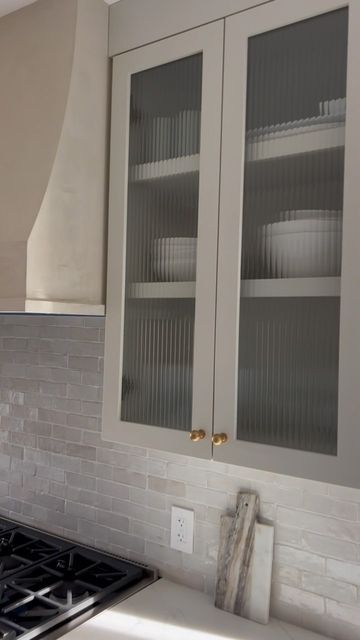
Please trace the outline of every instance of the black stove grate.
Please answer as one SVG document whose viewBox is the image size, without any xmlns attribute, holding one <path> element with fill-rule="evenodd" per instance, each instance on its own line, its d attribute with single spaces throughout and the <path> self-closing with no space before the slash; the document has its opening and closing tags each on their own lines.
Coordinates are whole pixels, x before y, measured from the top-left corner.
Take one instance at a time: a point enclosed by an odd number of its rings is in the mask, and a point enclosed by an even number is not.
<svg viewBox="0 0 360 640">
<path fill-rule="evenodd" d="M 145 570 L 129 562 L 88 549 L 73 545 L 27 528 L 17 527 L 10 530 L 0 532 L 0 640 L 28 640 L 35 638 L 68 621 L 74 617 L 95 606 L 109 596 L 117 593 L 131 585 L 141 581 L 145 574 Z"/>
<path fill-rule="evenodd" d="M 11 530 L 0 532 L 0 580 L 24 568 L 53 557 L 64 549 L 64 544 L 56 544 L 45 536 L 44 538 L 40 537 L 41 533 L 35 537 L 29 529 L 12 528 Z M 65 548 L 71 546 L 67 544 Z"/>
</svg>

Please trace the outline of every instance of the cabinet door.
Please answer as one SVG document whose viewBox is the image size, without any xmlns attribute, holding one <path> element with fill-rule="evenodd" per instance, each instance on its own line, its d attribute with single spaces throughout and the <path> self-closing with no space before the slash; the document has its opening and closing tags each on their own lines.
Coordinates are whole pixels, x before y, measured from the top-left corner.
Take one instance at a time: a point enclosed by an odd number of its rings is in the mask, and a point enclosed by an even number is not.
<svg viewBox="0 0 360 640">
<path fill-rule="evenodd" d="M 216 275 L 222 83 L 223 20 L 114 58 L 111 155 L 108 284 L 105 356 L 103 434 L 110 440 L 210 457 L 212 424 Z"/>
<path fill-rule="evenodd" d="M 216 431 L 228 434 L 228 443 L 215 448 L 215 459 L 338 483 L 360 485 L 357 457 L 360 443 L 358 381 L 360 377 L 359 336 L 360 288 L 355 274 L 360 233 L 358 170 L 360 157 L 358 60 L 359 56 L 359 3 L 324 0 L 279 0 L 226 20 L 223 145 L 221 188 L 215 401 L 214 420 Z"/>
</svg>

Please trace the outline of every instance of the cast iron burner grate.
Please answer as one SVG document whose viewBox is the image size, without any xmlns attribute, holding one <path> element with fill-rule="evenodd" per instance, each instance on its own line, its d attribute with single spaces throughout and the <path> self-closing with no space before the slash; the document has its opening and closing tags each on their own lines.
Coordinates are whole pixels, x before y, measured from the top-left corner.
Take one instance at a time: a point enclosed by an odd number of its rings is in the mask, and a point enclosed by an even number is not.
<svg viewBox="0 0 360 640">
<path fill-rule="evenodd" d="M 33 598 L 29 601 L 24 601 L 16 606 L 13 610 L 5 612 L 7 620 L 23 630 L 30 630 L 40 626 L 54 619 L 59 613 L 59 609 L 48 604 L 37 598 Z"/>
<path fill-rule="evenodd" d="M 0 640 L 30 640 L 48 633 L 87 611 L 92 612 L 101 602 L 105 602 L 128 587 L 141 581 L 145 577 L 155 579 L 153 572 L 126 561 L 69 543 L 26 527 L 22 527 L 11 524 L 6 529 L 6 521 L 0 520 Z"/>
<path fill-rule="evenodd" d="M 44 540 L 35 539 L 15 528 L 9 531 L 0 533 L 0 580 L 19 570 L 53 556 L 62 549 Z"/>
</svg>

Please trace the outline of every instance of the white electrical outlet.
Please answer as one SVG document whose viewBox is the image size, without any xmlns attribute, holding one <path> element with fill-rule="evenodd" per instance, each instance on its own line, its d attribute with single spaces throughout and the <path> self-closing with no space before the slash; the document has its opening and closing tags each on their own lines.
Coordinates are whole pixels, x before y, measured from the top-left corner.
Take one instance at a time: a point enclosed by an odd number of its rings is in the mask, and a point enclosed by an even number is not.
<svg viewBox="0 0 360 640">
<path fill-rule="evenodd" d="M 171 548 L 190 554 L 193 553 L 194 523 L 194 511 L 192 510 L 172 506 L 171 513 L 171 537 L 170 544 Z"/>
</svg>

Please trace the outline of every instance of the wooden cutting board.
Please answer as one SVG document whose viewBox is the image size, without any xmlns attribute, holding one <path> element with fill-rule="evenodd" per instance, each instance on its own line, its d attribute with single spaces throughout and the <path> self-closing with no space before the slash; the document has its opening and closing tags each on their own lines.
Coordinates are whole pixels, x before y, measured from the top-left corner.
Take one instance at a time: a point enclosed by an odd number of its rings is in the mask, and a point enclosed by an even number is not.
<svg viewBox="0 0 360 640">
<path fill-rule="evenodd" d="M 221 517 L 215 606 L 226 611 L 242 616 L 263 624 L 267 623 L 269 619 L 269 611 L 274 531 L 272 526 L 258 523 L 259 499 L 255 493 L 241 493 L 238 496 L 237 510 L 234 516 L 225 514 Z"/>
</svg>

